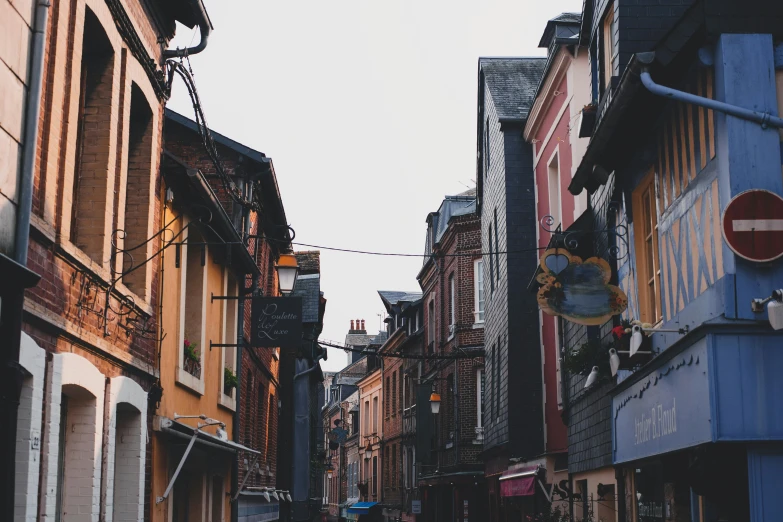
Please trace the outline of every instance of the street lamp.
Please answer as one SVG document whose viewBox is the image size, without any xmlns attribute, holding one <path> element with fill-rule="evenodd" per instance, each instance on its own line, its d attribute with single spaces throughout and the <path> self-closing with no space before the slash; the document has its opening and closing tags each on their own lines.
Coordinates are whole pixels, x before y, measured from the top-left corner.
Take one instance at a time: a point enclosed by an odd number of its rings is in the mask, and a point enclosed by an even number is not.
<svg viewBox="0 0 783 522">
<path fill-rule="evenodd" d="M 333 470 L 331 469 L 327 469 L 327 478 L 331 479 L 333 475 Z"/>
<path fill-rule="evenodd" d="M 289 295 L 293 292 L 299 270 L 299 267 L 296 258 L 294 254 L 280 254 L 277 264 L 275 266 L 278 275 L 279 289 L 281 294 L 285 296 Z"/>
<path fill-rule="evenodd" d="M 430 397 L 431 410 L 433 414 L 438 414 L 439 412 L 441 400 L 440 394 L 433 392 Z"/>
<path fill-rule="evenodd" d="M 365 459 L 368 460 L 372 457 L 372 450 L 370 445 L 369 444 L 366 446 L 365 453 Z"/>
</svg>

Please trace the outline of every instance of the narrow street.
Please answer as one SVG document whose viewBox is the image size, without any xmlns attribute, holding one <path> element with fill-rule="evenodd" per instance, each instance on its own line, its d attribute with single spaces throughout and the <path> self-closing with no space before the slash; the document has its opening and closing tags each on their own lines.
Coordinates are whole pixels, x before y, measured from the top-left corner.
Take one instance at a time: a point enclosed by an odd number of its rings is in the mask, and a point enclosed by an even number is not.
<svg viewBox="0 0 783 522">
<path fill-rule="evenodd" d="M 197 0 L 0 0 L 0 417 L 5 423 L 0 435 L 0 521 L 34 522 L 779 522 L 783 509 L 783 228 L 783 2 L 770 0 L 601 0 L 519 1 L 269 2 Z"/>
</svg>

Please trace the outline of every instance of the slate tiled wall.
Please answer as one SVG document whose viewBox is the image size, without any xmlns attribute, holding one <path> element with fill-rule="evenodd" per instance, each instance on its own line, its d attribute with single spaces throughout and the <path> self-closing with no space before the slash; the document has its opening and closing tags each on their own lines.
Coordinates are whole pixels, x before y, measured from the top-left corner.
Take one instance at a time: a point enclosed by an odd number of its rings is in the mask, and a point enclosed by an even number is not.
<svg viewBox="0 0 783 522">
<path fill-rule="evenodd" d="M 486 91 L 484 100 L 485 122 L 489 122 L 490 163 L 484 178 L 481 210 L 482 252 L 502 252 L 496 255 L 485 255 L 484 288 L 486 299 L 485 332 L 486 360 L 486 378 L 484 419 L 485 449 L 489 449 L 509 441 L 509 450 L 514 456 L 525 457 L 539 454 L 544 450 L 542 389 L 538 313 L 535 295 L 525 289 L 535 269 L 537 254 L 534 250 L 536 239 L 536 224 L 532 149 L 522 138 L 522 124 L 499 123 L 491 96 Z M 495 243 L 496 215 L 499 234 Z M 492 228 L 492 244 L 489 239 L 490 224 Z M 489 280 L 494 271 L 494 282 Z"/>
</svg>

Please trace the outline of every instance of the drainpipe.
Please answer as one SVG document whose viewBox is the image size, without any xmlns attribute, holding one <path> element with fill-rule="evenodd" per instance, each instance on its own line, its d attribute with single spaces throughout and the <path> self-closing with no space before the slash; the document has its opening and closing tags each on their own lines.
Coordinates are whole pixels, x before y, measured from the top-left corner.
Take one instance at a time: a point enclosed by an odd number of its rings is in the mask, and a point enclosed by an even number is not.
<svg viewBox="0 0 783 522">
<path fill-rule="evenodd" d="M 201 0 L 191 0 L 191 6 L 195 10 L 199 20 L 198 24 L 200 31 L 200 41 L 196 46 L 183 49 L 164 50 L 163 55 L 164 59 L 179 58 L 197 54 L 201 52 L 207 47 L 208 39 L 212 29 L 212 25 L 205 8 Z"/>
<path fill-rule="evenodd" d="M 241 384 L 244 331 L 245 305 L 247 300 L 243 299 L 246 295 L 252 295 L 258 287 L 259 276 L 255 273 L 252 280 L 251 289 L 244 290 L 244 276 L 243 279 L 242 290 L 238 304 L 241 303 L 241 309 L 237 305 L 238 315 L 237 313 L 236 358 L 236 374 L 238 378 L 238 382 Z M 239 428 L 241 421 L 241 392 L 242 386 L 238 385 L 235 389 L 235 409 L 233 415 L 233 438 L 235 442 L 241 444 L 240 436 L 242 431 Z M 232 473 L 232 489 L 238 497 L 239 493 L 239 460 L 235 458 L 234 467 L 234 473 Z M 249 229 L 250 210 L 246 208 L 244 212 L 244 231 L 243 240 L 247 237 Z M 238 501 L 231 504 L 231 518 L 232 522 L 238 522 Z M 249 469 L 246 473 L 250 473 Z"/>
<path fill-rule="evenodd" d="M 647 68 L 645 68 L 640 75 L 641 80 L 646 89 L 653 94 L 659 96 L 691 104 L 713 110 L 746 120 L 760 124 L 765 129 L 769 127 L 783 128 L 783 119 L 769 114 L 760 112 L 719 101 L 703 97 L 657 84 L 653 81 Z"/>
<path fill-rule="evenodd" d="M 29 239 L 34 173 L 36 162 L 37 140 L 39 129 L 39 121 L 43 75 L 46 29 L 50 4 L 48 0 L 40 0 L 36 6 L 35 25 L 33 31 L 32 58 L 30 70 L 30 87 L 28 97 L 28 103 L 25 118 L 25 127 L 20 184 L 15 243 L 15 261 L 22 265 L 26 265 Z"/>
<path fill-rule="evenodd" d="M 0 472 L 0 483 L 6 484 L 0 496 L 0 513 L 13 513 L 15 502 L 14 482 L 16 455 L 16 434 L 19 404 L 23 378 L 22 368 L 19 363 L 24 295 L 22 288 L 17 288 L 14 293 L 3 297 L 0 330 L 8 347 L 0 357 L 0 379 L 3 385 L 0 391 L 0 416 L 2 420 L 4 433 L 0 438 L 1 449 L 0 458 L 5 464 Z M 35 17 L 30 54 L 29 88 L 25 113 L 22 160 L 19 183 L 19 191 L 14 243 L 14 261 L 23 267 L 27 265 L 27 255 L 29 243 L 33 185 L 39 127 L 45 46 L 45 41 L 49 4 L 48 0 L 39 0 L 36 5 Z M 16 267 L 21 272 L 23 268 Z"/>
</svg>

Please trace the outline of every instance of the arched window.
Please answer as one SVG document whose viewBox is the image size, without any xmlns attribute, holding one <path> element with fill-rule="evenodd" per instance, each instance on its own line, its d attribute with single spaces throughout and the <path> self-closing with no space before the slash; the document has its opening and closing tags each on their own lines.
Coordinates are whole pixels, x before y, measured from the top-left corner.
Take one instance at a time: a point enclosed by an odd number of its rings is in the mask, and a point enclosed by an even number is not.
<svg viewBox="0 0 783 522">
<path fill-rule="evenodd" d="M 75 244 L 97 263 L 102 265 L 108 257 L 108 237 L 111 232 L 113 212 L 107 203 L 114 188 L 110 182 L 110 174 L 113 170 L 110 139 L 112 120 L 112 95 L 115 54 L 109 39 L 95 14 L 86 7 L 83 37 L 75 167 L 72 200 L 70 238 Z"/>
</svg>

